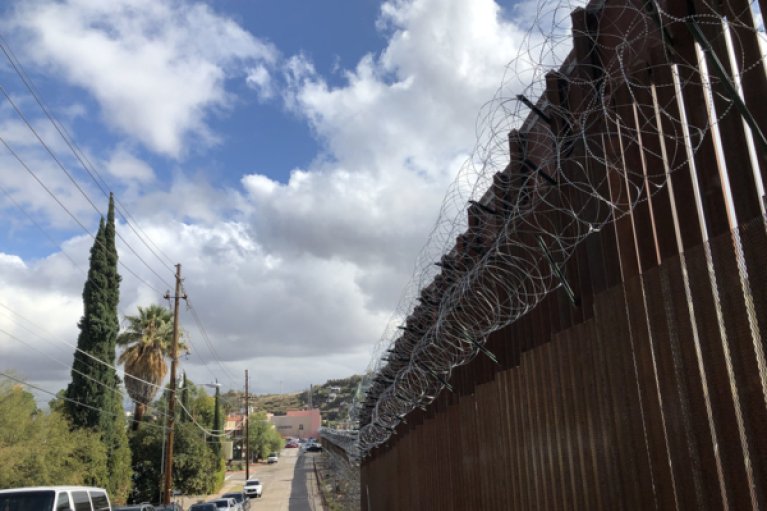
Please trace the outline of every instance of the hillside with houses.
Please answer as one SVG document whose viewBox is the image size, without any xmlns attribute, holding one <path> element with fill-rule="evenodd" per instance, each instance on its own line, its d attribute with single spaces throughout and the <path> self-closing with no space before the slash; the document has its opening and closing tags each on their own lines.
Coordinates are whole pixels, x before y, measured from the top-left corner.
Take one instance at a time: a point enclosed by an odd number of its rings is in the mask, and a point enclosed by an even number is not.
<svg viewBox="0 0 767 511">
<path fill-rule="evenodd" d="M 276 394 L 257 394 L 250 397 L 250 402 L 253 412 L 264 412 L 268 414 L 283 415 L 292 410 L 302 410 L 310 408 L 319 408 L 322 420 L 322 426 L 329 427 L 336 427 L 343 426 L 348 419 L 348 412 L 361 379 L 358 374 L 347 378 L 327 380 L 324 384 L 311 385 L 309 389 L 299 392 Z M 242 395 L 228 392 L 224 397 L 227 409 L 233 411 L 241 408 Z"/>
</svg>

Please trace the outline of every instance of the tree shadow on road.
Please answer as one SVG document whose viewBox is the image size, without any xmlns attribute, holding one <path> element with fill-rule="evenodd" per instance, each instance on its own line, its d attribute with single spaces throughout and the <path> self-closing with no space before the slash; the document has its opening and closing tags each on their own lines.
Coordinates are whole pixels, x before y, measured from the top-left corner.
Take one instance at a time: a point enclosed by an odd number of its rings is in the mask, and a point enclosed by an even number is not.
<svg viewBox="0 0 767 511">
<path fill-rule="evenodd" d="M 301 453 L 296 461 L 289 500 L 289 511 L 312 511 L 315 509 L 312 505 L 314 496 L 309 491 L 311 480 L 314 476 L 313 461 L 313 455 L 308 453 Z"/>
</svg>

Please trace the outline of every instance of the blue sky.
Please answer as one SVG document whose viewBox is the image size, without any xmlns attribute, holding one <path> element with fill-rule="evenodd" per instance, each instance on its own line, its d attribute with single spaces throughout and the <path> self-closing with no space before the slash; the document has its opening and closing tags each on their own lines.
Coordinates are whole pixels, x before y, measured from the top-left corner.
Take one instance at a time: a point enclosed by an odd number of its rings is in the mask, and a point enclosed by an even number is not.
<svg viewBox="0 0 767 511">
<path fill-rule="evenodd" d="M 4 96 L 0 96 L 0 135 L 55 196 L 55 201 L 2 145 L 0 152 L 0 218 L 0 366 L 56 392 L 66 383 L 82 305 L 80 299 L 91 239 L 78 222 L 94 233 L 107 201 L 100 187 L 114 191 L 120 202 L 121 315 L 135 313 L 136 307 L 162 302 L 161 295 L 172 283 L 172 264 L 181 263 L 193 310 L 181 311 L 193 350 L 183 364 L 197 382 L 218 379 L 230 388 L 239 385 L 244 368 L 256 375 L 255 391 L 301 390 L 310 384 L 362 372 L 413 274 L 414 264 L 436 221 L 446 192 L 477 142 L 477 114 L 499 89 L 508 63 L 532 44 L 527 35 L 531 2 L 503 8 L 491 0 L 418 0 L 246 1 L 116 0 L 111 2 L 34 0 L 2 3 L 0 33 L 49 109 L 105 182 L 97 186 L 47 119 L 6 58 L 0 53 L 0 84 L 57 158 L 51 157 Z M 530 80 L 534 69 L 524 60 L 513 69 L 518 85 Z M 57 359 L 40 365 L 40 356 Z"/>
</svg>

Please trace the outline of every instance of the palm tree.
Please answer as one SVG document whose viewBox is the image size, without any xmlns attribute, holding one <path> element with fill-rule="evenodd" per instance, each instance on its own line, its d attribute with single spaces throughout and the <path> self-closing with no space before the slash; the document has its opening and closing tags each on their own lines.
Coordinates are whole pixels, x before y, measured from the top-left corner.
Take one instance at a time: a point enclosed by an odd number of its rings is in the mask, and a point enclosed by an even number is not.
<svg viewBox="0 0 767 511">
<path fill-rule="evenodd" d="M 168 369 L 166 359 L 170 354 L 173 337 L 173 318 L 170 311 L 158 305 L 151 305 L 145 308 L 138 306 L 138 316 L 125 316 L 129 326 L 117 337 L 117 345 L 126 347 L 119 357 L 118 362 L 124 365 L 125 373 L 125 388 L 135 404 L 134 423 L 132 428 L 137 429 L 149 403 L 155 398 Z M 179 350 L 186 350 L 186 346 L 179 341 Z"/>
</svg>

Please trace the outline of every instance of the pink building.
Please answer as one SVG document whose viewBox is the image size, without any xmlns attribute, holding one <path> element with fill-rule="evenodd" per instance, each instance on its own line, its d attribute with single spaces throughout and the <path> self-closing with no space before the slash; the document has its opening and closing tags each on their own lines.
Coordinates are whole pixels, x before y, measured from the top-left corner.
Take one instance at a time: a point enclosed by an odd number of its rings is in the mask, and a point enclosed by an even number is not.
<svg viewBox="0 0 767 511">
<path fill-rule="evenodd" d="M 321 424 L 321 417 L 319 409 L 311 409 L 307 410 L 297 410 L 287 411 L 286 415 L 280 416 L 274 416 L 269 419 L 274 425 L 280 434 L 285 438 L 318 438 Z"/>
</svg>

